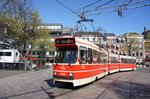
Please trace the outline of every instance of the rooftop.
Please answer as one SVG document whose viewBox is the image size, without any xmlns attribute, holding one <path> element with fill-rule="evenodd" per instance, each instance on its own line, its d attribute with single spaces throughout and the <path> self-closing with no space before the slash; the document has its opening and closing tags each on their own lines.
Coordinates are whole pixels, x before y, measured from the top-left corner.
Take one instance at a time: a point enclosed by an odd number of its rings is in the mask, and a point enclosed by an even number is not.
<svg viewBox="0 0 150 99">
<path fill-rule="evenodd" d="M 76 32 L 75 31 L 74 36 L 79 36 L 80 37 L 84 35 L 90 35 L 102 37 L 104 36 L 100 33 L 98 32 Z"/>
<path fill-rule="evenodd" d="M 117 36 L 113 33 L 104 33 L 104 37 L 113 36 Z"/>
</svg>

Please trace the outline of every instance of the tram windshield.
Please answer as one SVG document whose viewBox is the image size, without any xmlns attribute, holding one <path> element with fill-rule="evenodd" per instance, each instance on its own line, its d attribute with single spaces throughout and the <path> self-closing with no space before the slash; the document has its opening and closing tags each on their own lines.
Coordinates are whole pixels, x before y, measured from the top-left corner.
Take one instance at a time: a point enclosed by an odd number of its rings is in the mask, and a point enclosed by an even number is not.
<svg viewBox="0 0 150 99">
<path fill-rule="evenodd" d="M 77 49 L 58 49 L 57 51 L 56 58 L 55 59 L 56 63 L 76 63 L 77 57 Z"/>
</svg>

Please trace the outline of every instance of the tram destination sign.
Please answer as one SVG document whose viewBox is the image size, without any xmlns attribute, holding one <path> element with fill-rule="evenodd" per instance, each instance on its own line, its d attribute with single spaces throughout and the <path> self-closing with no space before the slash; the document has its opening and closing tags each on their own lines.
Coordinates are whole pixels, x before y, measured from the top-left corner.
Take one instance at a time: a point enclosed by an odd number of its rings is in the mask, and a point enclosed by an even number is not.
<svg viewBox="0 0 150 99">
<path fill-rule="evenodd" d="M 60 39 L 55 39 L 55 44 L 74 44 L 75 43 L 75 39 L 73 38 L 62 38 Z"/>
</svg>

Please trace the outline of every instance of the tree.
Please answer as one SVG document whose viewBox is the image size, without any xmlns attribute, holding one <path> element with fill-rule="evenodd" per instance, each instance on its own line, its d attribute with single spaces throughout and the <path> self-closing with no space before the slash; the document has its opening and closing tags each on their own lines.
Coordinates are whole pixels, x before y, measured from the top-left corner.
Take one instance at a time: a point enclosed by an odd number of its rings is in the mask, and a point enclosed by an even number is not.
<svg viewBox="0 0 150 99">
<path fill-rule="evenodd" d="M 147 40 L 150 40 L 150 32 L 148 32 L 147 36 Z"/>
<path fill-rule="evenodd" d="M 138 43 L 136 40 L 136 38 L 131 38 L 136 35 L 138 34 L 134 32 L 131 32 L 125 35 L 126 45 L 127 47 L 128 55 L 131 56 L 131 53 L 132 51 L 136 51 L 140 50 Z"/>
<path fill-rule="evenodd" d="M 33 9 L 32 6 L 32 1 L 34 0 L 0 0 L 0 24 L 2 24 L 7 25 L 8 29 L 8 32 L 12 34 L 15 39 L 15 47 L 20 50 L 24 51 L 27 50 L 28 44 L 29 45 L 31 45 L 31 47 L 30 51 L 32 52 L 32 49 L 37 48 L 38 51 L 41 51 L 41 56 L 42 58 L 47 54 L 45 54 L 47 50 L 54 49 L 54 48 L 53 44 L 50 43 L 50 39 L 49 35 L 50 31 L 48 30 L 42 29 L 38 29 L 36 28 L 42 24 L 40 17 L 39 19 L 39 15 L 38 11 Z M 29 55 L 29 49 L 27 52 L 28 52 Z M 31 55 L 30 59 L 32 57 Z M 2 7 L 2 11 L 1 9 Z"/>
<path fill-rule="evenodd" d="M 0 16 L 3 12 L 3 11 L 10 1 L 11 0 L 0 0 Z"/>
<path fill-rule="evenodd" d="M 150 33 L 148 33 L 147 36 L 147 38 L 145 42 L 145 49 L 148 50 L 150 49 Z"/>
<path fill-rule="evenodd" d="M 5 23 L 9 25 L 9 29 L 10 33 L 12 33 L 16 39 L 17 40 L 17 44 L 15 45 L 19 45 L 19 46 L 23 44 L 23 49 L 25 49 L 27 44 L 29 44 L 31 39 L 33 39 L 37 37 L 37 33 L 35 32 L 36 28 L 41 22 L 40 18 L 39 17 L 38 12 L 33 9 L 32 6 L 32 0 L 10 0 L 9 2 L 3 11 L 1 18 Z M 4 1 L 6 0 L 1 0 Z M 2 1 L 1 3 L 3 3 Z"/>
</svg>

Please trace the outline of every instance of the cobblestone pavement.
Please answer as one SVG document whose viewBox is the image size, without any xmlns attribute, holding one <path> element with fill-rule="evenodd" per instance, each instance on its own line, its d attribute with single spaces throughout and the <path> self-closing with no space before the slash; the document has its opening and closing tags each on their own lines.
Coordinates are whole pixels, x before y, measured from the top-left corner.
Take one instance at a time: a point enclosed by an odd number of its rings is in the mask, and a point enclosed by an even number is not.
<svg viewBox="0 0 150 99">
<path fill-rule="evenodd" d="M 120 99 L 150 99 L 150 68 L 139 68 L 135 71 L 123 72 L 117 73 L 110 75 L 106 76 L 103 78 L 99 80 L 84 86 L 73 88 L 69 86 L 61 84 L 53 85 L 52 80 L 52 66 L 48 69 L 42 70 L 25 74 L 21 74 L 13 76 L 2 78 L 0 78 L 0 99 L 51 99 L 64 99 L 68 98 L 73 99 Z"/>
</svg>

